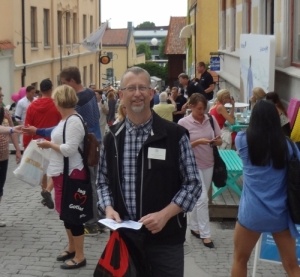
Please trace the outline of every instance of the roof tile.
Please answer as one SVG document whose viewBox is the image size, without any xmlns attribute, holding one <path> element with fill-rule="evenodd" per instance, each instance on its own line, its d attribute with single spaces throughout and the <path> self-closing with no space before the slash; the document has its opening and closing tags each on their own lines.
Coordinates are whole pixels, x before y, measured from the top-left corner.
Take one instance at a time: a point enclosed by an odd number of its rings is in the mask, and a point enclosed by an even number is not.
<svg viewBox="0 0 300 277">
<path fill-rule="evenodd" d="M 127 45 L 128 40 L 129 30 L 127 29 L 107 29 L 105 32 L 105 33 L 102 40 L 102 44 L 103 46 L 116 45 L 122 46 Z"/>
<path fill-rule="evenodd" d="M 179 38 L 179 35 L 182 28 L 187 24 L 186 19 L 186 17 L 171 17 L 170 20 L 169 29 L 166 41 L 165 52 L 166 55 L 183 54 L 185 53 L 186 43 L 186 39 L 182 38 L 183 39 Z"/>
<path fill-rule="evenodd" d="M 15 47 L 12 43 L 11 41 L 7 40 L 0 40 L 0 48 L 1 50 L 5 50 L 14 49 Z"/>
</svg>

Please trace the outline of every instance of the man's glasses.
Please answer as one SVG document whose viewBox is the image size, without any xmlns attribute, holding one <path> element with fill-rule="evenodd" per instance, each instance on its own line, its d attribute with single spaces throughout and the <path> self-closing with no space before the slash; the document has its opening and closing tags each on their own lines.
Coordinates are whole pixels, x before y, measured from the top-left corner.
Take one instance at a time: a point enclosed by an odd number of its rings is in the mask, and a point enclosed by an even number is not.
<svg viewBox="0 0 300 277">
<path fill-rule="evenodd" d="M 129 86 L 127 87 L 122 88 L 119 90 L 124 91 L 126 91 L 132 93 L 132 92 L 136 92 L 137 89 L 138 91 L 143 93 L 150 89 L 149 87 L 143 86 Z"/>
</svg>

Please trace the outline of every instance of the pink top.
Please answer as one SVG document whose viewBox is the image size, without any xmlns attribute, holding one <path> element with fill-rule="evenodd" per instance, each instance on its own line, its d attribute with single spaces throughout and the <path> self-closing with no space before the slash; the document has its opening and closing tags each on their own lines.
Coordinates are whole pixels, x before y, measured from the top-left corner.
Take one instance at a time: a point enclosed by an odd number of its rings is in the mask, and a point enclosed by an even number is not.
<svg viewBox="0 0 300 277">
<path fill-rule="evenodd" d="M 221 129 L 222 129 L 226 120 L 223 115 L 218 113 L 217 111 L 217 107 L 221 104 L 218 104 L 214 106 L 210 109 L 209 113 L 214 116 L 218 123 Z"/>
<path fill-rule="evenodd" d="M 190 115 L 183 118 L 179 120 L 178 124 L 184 127 L 189 131 L 190 137 L 190 141 L 192 142 L 198 139 L 203 138 L 212 139 L 216 137 L 221 135 L 220 127 L 213 115 L 212 117 L 214 122 L 215 134 L 211 126 L 208 115 L 205 115 L 205 118 L 202 123 L 198 122 L 193 117 L 191 113 Z M 212 146 L 208 145 L 200 144 L 197 146 L 192 148 L 196 159 L 197 167 L 200 169 L 205 169 L 213 166 L 214 162 Z"/>
</svg>

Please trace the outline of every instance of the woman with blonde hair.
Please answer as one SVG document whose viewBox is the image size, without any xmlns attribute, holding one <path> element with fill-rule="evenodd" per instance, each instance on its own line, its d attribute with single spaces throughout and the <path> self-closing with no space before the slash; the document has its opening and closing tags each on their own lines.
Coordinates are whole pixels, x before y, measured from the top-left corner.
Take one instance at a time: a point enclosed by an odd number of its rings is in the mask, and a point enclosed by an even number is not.
<svg viewBox="0 0 300 277">
<path fill-rule="evenodd" d="M 257 87 L 253 88 L 252 92 L 252 96 L 250 100 L 251 109 L 253 109 L 254 106 L 257 102 L 258 101 L 265 99 L 266 95 L 265 91 L 260 87 Z"/>
<path fill-rule="evenodd" d="M 67 85 L 63 85 L 56 88 L 53 92 L 52 97 L 58 110 L 60 113 L 62 118 L 58 125 L 53 130 L 51 133 L 51 141 L 46 140 L 38 142 L 38 146 L 44 149 L 51 149 L 49 161 L 49 165 L 47 171 L 47 175 L 51 177 L 53 181 L 55 194 L 55 208 L 60 215 L 63 195 L 63 186 L 64 157 L 68 157 L 69 161 L 69 174 L 70 178 L 75 179 L 86 180 L 89 176 L 78 148 L 83 149 L 85 130 L 81 120 L 75 109 L 78 100 L 77 95 L 74 89 Z M 75 269 L 86 265 L 86 260 L 84 254 L 84 225 L 81 223 L 71 223 L 63 220 L 68 239 L 68 247 L 57 257 L 57 261 L 65 262 L 61 266 L 62 269 Z M 65 127 L 65 142 L 63 142 L 64 125 Z"/>
<path fill-rule="evenodd" d="M 114 125 L 113 124 L 115 120 L 116 107 L 116 103 L 117 103 L 115 90 L 111 88 L 111 89 L 108 90 L 107 97 L 108 106 L 109 110 L 107 116 L 107 120 L 108 126 Z"/>
<path fill-rule="evenodd" d="M 222 89 L 217 92 L 217 94 L 215 102 L 211 108 L 210 107 L 209 113 L 214 116 L 218 123 L 221 130 L 221 137 L 223 142 L 221 146 L 219 147 L 222 149 L 231 149 L 232 143 L 232 139 L 230 130 L 224 125 L 227 120 L 230 124 L 234 124 L 235 120 L 234 114 L 235 102 L 233 98 L 230 94 L 229 90 L 225 89 Z M 230 110 L 230 112 L 229 113 L 225 107 L 225 103 L 230 103 L 232 106 Z"/>
<path fill-rule="evenodd" d="M 112 124 L 115 124 L 124 120 L 126 117 L 127 112 L 126 111 L 126 106 L 124 105 L 122 100 L 121 100 L 118 106 L 117 117 L 114 123 Z"/>
</svg>

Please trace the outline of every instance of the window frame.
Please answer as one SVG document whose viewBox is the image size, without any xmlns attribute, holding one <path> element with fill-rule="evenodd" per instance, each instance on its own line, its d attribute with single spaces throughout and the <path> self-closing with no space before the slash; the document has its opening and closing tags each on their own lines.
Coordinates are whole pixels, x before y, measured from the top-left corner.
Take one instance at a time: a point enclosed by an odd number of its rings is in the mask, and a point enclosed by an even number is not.
<svg viewBox="0 0 300 277">
<path fill-rule="evenodd" d="M 31 48 L 38 48 L 38 42 L 37 25 L 37 7 L 33 6 L 31 6 L 30 9 L 30 21 L 31 39 Z"/>
<path fill-rule="evenodd" d="M 50 10 L 44 8 L 43 11 L 44 18 L 43 21 L 44 40 L 44 47 L 50 47 L 50 16 Z"/>
</svg>

